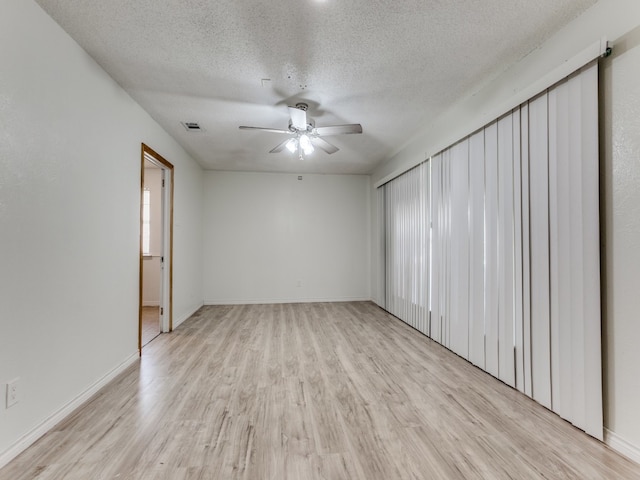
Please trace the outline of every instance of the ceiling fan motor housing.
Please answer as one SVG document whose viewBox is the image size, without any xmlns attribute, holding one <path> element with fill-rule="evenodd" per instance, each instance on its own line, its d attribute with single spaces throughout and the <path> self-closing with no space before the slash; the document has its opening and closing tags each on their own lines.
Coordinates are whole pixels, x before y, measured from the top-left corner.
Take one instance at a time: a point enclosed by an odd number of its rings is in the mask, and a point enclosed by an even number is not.
<svg viewBox="0 0 640 480">
<path fill-rule="evenodd" d="M 315 127 L 315 121 L 307 116 L 306 119 L 306 128 L 304 131 L 303 129 L 294 127 L 292 122 L 289 123 L 289 130 L 294 133 L 304 132 L 305 131 L 312 134 Z M 308 104 L 303 102 L 298 102 L 300 103 L 296 103 L 294 108 L 306 112 L 308 111 Z"/>
</svg>

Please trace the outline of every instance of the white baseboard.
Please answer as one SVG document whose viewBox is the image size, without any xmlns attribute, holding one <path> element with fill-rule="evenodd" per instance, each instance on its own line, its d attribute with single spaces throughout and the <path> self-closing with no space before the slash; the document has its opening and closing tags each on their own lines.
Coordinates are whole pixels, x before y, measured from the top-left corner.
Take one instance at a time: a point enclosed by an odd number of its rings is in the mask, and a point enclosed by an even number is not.
<svg viewBox="0 0 640 480">
<path fill-rule="evenodd" d="M 631 443 L 614 432 L 605 428 L 604 433 L 604 443 L 621 454 L 633 461 L 640 464 L 640 447 Z"/>
<path fill-rule="evenodd" d="M 27 433 L 5 451 L 0 454 L 0 469 L 16 457 L 34 443 L 42 436 L 54 427 L 87 401 L 96 393 L 107 384 L 139 359 L 139 354 L 136 352 L 129 357 L 120 364 L 94 383 L 84 391 Z"/>
<path fill-rule="evenodd" d="M 190 317 L 199 309 L 203 306 L 203 303 L 199 303 L 198 305 L 191 309 L 186 313 L 178 317 L 173 319 L 173 329 L 175 329 L 176 328 Z"/>
<path fill-rule="evenodd" d="M 342 298 L 294 298 L 272 299 L 266 299 L 250 300 L 244 299 L 240 300 L 232 299 L 221 299 L 205 300 L 204 305 L 246 305 L 269 304 L 307 303 L 329 303 L 352 302 L 371 301 L 370 297 L 346 297 Z"/>
</svg>

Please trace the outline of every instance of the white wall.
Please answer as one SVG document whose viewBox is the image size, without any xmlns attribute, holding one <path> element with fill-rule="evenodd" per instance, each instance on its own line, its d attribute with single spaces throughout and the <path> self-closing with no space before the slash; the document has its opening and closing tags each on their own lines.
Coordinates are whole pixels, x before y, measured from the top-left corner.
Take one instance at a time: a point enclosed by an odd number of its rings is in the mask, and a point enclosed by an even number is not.
<svg viewBox="0 0 640 480">
<path fill-rule="evenodd" d="M 640 283 L 640 257 L 638 253 L 640 242 L 640 122 L 640 54 L 637 47 L 638 32 L 622 37 L 640 25 L 640 3 L 636 0 L 601 0 L 516 65 L 484 87 L 463 99 L 429 125 L 425 125 L 392 158 L 378 166 L 372 175 L 372 185 L 413 166 L 434 154 L 447 142 L 453 143 L 477 128 L 486 114 L 564 63 L 603 36 L 614 43 L 614 56 L 605 61 L 604 90 L 604 184 L 605 266 L 603 282 L 604 294 L 604 405 L 605 426 L 610 430 L 605 441 L 640 462 L 640 376 L 637 369 L 640 364 L 640 322 L 638 318 L 640 303 L 637 287 Z M 372 252 L 372 286 L 378 285 L 376 252 Z M 372 193 L 372 218 L 376 218 L 377 206 Z M 373 289 L 372 298 L 380 298 L 380 293 Z"/>
<path fill-rule="evenodd" d="M 2 391 L 0 406 L 0 464 L 18 451 L 43 425 L 116 368 L 136 359 L 138 320 L 139 221 L 141 141 L 147 144 L 175 165 L 174 286 L 174 314 L 178 321 L 202 304 L 201 236 L 202 184 L 200 167 L 32 0 L 3 0 L 0 4 L 0 262 L 0 384 Z M 4 404 L 4 383 L 19 376 L 22 395 L 18 404 L 7 410 Z"/>
<path fill-rule="evenodd" d="M 162 170 L 158 168 L 144 168 L 144 188 L 149 190 L 150 194 L 150 235 L 149 250 L 150 256 L 145 256 L 143 260 L 143 289 L 142 293 L 144 306 L 160 306 L 161 268 L 162 238 Z"/>
<path fill-rule="evenodd" d="M 149 190 L 150 194 L 150 238 L 149 247 L 151 255 L 156 256 L 161 255 L 162 245 L 162 182 L 163 170 L 159 168 L 144 168 L 144 188 Z M 146 161 L 147 164 L 151 162 Z"/>
<path fill-rule="evenodd" d="M 640 27 L 618 44 L 612 57 L 603 63 L 602 73 L 604 122 L 602 135 L 604 156 L 602 184 L 604 200 L 603 218 L 604 232 L 603 264 L 605 293 L 604 298 L 604 318 L 605 424 L 615 435 L 614 439 L 624 446 L 635 448 L 636 460 L 640 460 L 640 247 Z"/>
<path fill-rule="evenodd" d="M 160 256 L 145 256 L 142 263 L 143 269 L 143 283 L 142 300 L 143 306 L 160 306 L 161 267 Z"/>
<path fill-rule="evenodd" d="M 205 172 L 204 248 L 204 299 L 207 304 L 348 300 L 369 299 L 369 176 L 305 175 L 298 181 L 298 175 L 218 172 Z"/>
</svg>

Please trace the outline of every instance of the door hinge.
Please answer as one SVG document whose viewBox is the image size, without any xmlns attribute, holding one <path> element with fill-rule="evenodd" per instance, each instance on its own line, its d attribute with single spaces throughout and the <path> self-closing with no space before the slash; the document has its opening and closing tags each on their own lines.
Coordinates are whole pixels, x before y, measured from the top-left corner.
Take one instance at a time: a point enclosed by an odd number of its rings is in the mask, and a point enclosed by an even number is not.
<svg viewBox="0 0 640 480">
<path fill-rule="evenodd" d="M 160 315 L 163 315 L 163 307 L 161 307 L 160 310 Z"/>
<path fill-rule="evenodd" d="M 165 181 L 166 180 L 162 179 L 162 186 L 164 189 L 165 185 Z"/>
</svg>

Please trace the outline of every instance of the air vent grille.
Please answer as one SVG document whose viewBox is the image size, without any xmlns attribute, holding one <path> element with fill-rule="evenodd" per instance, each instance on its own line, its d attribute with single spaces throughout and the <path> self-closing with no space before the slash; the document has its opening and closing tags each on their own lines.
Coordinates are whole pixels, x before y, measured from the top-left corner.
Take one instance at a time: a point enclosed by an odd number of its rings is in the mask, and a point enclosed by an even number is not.
<svg viewBox="0 0 640 480">
<path fill-rule="evenodd" d="M 190 132 L 199 132 L 203 131 L 203 130 L 200 125 L 196 122 L 181 122 L 181 123 L 186 130 Z"/>
</svg>

